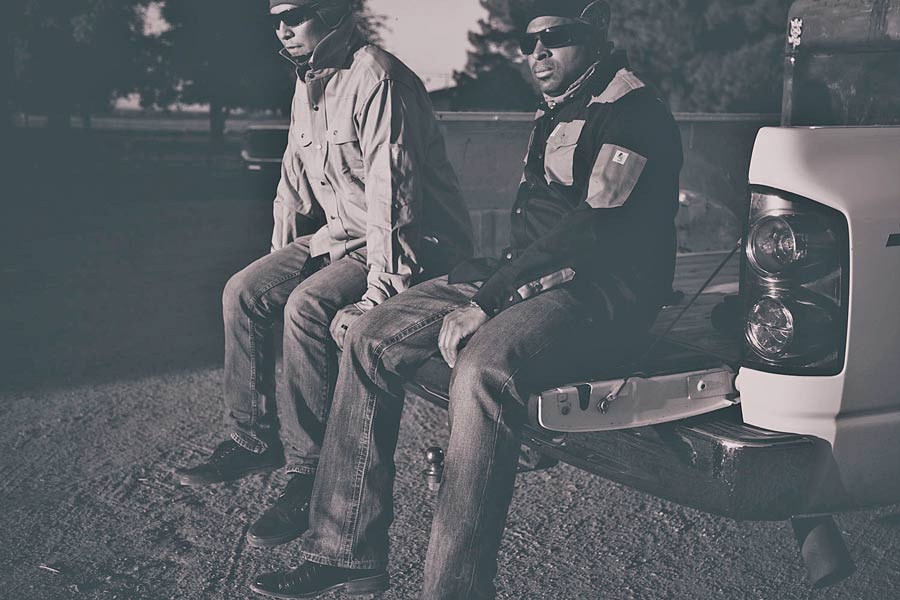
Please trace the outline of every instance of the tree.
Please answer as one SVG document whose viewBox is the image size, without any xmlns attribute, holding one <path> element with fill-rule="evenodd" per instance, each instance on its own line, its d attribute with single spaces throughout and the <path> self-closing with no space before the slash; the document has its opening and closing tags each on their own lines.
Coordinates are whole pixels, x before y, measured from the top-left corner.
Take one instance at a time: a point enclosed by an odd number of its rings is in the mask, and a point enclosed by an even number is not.
<svg viewBox="0 0 900 600">
<path fill-rule="evenodd" d="M 518 47 L 518 41 L 522 28 L 513 21 L 510 11 L 510 0 L 480 0 L 480 4 L 488 13 L 487 19 L 478 20 L 478 32 L 469 32 L 468 39 L 473 49 L 469 51 L 467 65 L 463 71 L 454 73 L 456 88 L 451 105 L 453 110 L 490 110 L 533 111 L 539 97 L 537 90 L 532 84 Z"/>
<path fill-rule="evenodd" d="M 88 126 L 92 112 L 107 109 L 112 99 L 130 91 L 139 77 L 137 58 L 142 25 L 138 8 L 145 0 L 19 0 L 12 9 L 12 48 L 15 88 L 15 102 L 27 111 L 47 115 L 52 126 L 68 126 L 70 115 L 80 113 Z"/>
<path fill-rule="evenodd" d="M 614 12 L 611 33 L 617 44 L 627 49 L 635 67 L 662 88 L 674 110 L 688 112 L 778 112 L 781 98 L 782 58 L 788 11 L 792 0 L 643 0 L 619 5 Z"/>
<path fill-rule="evenodd" d="M 781 56 L 783 49 L 787 12 L 792 0 L 632 0 L 612 3 L 613 15 L 610 33 L 613 42 L 628 53 L 632 66 L 660 88 L 674 110 L 688 112 L 777 112 L 780 106 Z M 457 74 L 457 82 L 469 86 L 473 80 L 496 77 L 495 73 L 500 65 L 521 61 L 516 42 L 526 24 L 514 19 L 516 11 L 532 0 L 480 0 L 489 17 L 479 22 L 479 31 L 471 33 L 469 39 L 473 47 L 464 73 Z"/>
<path fill-rule="evenodd" d="M 162 15 L 171 27 L 154 42 L 156 49 L 148 53 L 148 84 L 143 92 L 146 97 L 163 106 L 174 97 L 183 102 L 209 104 L 211 139 L 222 140 L 227 114 L 233 108 L 281 108 L 291 96 L 293 85 L 293 71 L 285 61 L 276 55 L 281 46 L 267 21 L 267 3 L 260 1 L 222 2 L 218 0 L 168 0 L 163 6 Z M 354 0 L 354 8 L 362 31 L 375 39 L 383 19 L 369 10 L 364 0 Z"/>
</svg>

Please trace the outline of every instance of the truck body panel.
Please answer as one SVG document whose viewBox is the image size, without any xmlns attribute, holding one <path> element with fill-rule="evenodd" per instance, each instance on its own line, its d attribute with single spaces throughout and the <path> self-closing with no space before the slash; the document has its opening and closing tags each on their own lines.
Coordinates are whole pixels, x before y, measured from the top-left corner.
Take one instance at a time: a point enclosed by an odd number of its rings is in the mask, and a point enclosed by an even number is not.
<svg viewBox="0 0 900 600">
<path fill-rule="evenodd" d="M 891 236 L 900 230 L 900 127 L 764 128 L 759 133 L 750 168 L 750 183 L 786 191 L 840 211 L 848 220 L 850 247 L 850 292 L 845 359 L 842 371 L 835 376 L 795 376 L 742 368 L 737 379 L 745 423 L 773 430 L 816 436 L 831 445 L 834 459 L 833 473 L 810 493 L 844 494 L 843 504 L 864 505 L 895 501 L 900 497 L 900 463 L 892 458 L 900 455 L 900 323 L 896 308 L 900 290 L 900 248 L 890 245 Z"/>
</svg>

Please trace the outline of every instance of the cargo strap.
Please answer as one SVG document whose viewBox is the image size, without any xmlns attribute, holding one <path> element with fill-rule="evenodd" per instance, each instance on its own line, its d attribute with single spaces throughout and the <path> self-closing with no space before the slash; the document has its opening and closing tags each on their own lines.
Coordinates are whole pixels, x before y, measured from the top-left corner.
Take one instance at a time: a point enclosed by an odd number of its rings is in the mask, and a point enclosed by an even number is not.
<svg viewBox="0 0 900 600">
<path fill-rule="evenodd" d="M 715 269 L 682 309 L 676 317 L 667 327 L 663 333 L 656 337 L 654 341 L 644 353 L 634 362 L 635 366 L 640 366 L 648 358 L 659 343 L 671 332 L 674 327 L 697 300 L 705 289 L 707 288 L 728 262 L 742 246 L 742 238 L 739 238 L 735 245 L 727 255 Z M 690 347 L 720 359 L 727 363 L 728 361 L 712 352 L 708 350 L 694 346 Z"/>
</svg>

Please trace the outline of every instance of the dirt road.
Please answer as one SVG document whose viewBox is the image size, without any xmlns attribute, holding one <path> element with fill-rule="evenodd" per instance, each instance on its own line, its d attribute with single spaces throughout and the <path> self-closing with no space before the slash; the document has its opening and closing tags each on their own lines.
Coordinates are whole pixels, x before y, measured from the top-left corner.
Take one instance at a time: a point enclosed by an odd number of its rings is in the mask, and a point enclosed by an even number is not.
<svg viewBox="0 0 900 600">
<path fill-rule="evenodd" d="M 1 210 L 0 329 L 3 333 L 0 370 L 0 598 L 32 600 L 75 598 L 106 599 L 223 599 L 256 597 L 247 586 L 257 573 L 296 562 L 296 544 L 265 551 L 246 546 L 243 533 L 280 490 L 282 474 L 204 488 L 180 488 L 170 469 L 197 461 L 222 438 L 220 288 L 231 273 L 266 249 L 269 210 L 258 183 L 246 178 L 230 150 L 207 154 L 196 141 L 156 137 L 138 140 L 113 136 L 49 150 L 37 140 L 26 140 Z M 840 516 L 838 520 L 860 569 L 853 577 L 825 591 L 809 591 L 788 525 L 781 523 L 734 523 L 648 497 L 566 466 L 520 476 L 500 557 L 498 585 L 502 599 L 888 599 L 900 597 L 900 506 Z M 383 598 L 403 600 L 417 597 L 433 500 L 420 481 L 423 448 L 445 440 L 444 414 L 423 402 L 412 399 L 405 410 L 397 457 L 396 520 L 392 530 L 391 589 Z M 46 170 L 48 150 L 67 166 L 61 170 Z"/>
</svg>

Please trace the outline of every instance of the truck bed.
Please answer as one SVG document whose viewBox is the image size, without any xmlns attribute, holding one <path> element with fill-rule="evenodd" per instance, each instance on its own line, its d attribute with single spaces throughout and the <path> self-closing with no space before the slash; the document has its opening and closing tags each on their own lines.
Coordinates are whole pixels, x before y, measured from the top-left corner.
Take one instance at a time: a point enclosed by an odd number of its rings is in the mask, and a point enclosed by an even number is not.
<svg viewBox="0 0 900 600">
<path fill-rule="evenodd" d="M 687 370 L 704 367 L 711 356 L 704 357 L 704 351 L 719 358 L 719 363 L 738 364 L 740 357 L 740 335 L 725 335 L 713 327 L 710 316 L 714 307 L 722 302 L 726 296 L 737 294 L 738 290 L 740 255 L 735 253 L 728 261 L 716 277 L 666 336 L 666 341 L 659 344 L 649 357 L 645 370 L 651 374 Z M 678 255 L 674 288 L 684 294 L 684 298 L 680 303 L 664 308 L 650 332 L 654 335 L 662 335 L 697 291 L 727 256 L 727 251 Z"/>
</svg>

